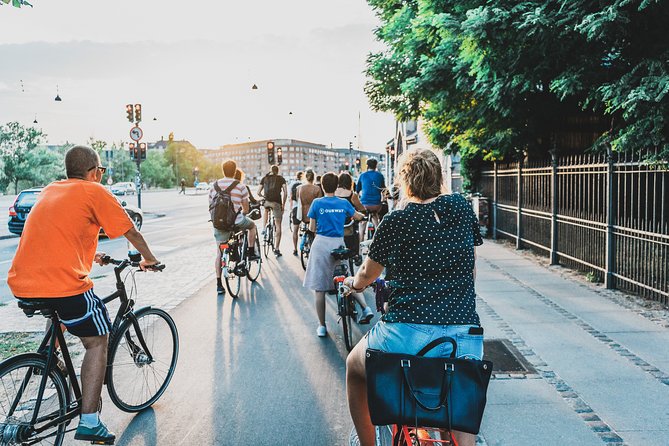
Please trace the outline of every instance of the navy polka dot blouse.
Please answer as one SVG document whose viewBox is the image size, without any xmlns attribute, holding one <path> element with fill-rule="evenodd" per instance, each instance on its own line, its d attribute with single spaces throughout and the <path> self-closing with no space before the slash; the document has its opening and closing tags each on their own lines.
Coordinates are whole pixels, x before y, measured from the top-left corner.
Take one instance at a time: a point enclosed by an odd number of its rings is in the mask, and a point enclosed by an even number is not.
<svg viewBox="0 0 669 446">
<path fill-rule="evenodd" d="M 478 221 L 470 205 L 462 195 L 442 195 L 429 204 L 409 203 L 406 208 L 386 215 L 380 224 L 370 247 L 369 257 L 386 268 L 386 279 L 390 281 L 392 291 L 389 302 L 389 311 L 381 318 L 386 322 L 397 322 L 444 325 L 479 324 L 479 318 L 475 308 L 475 295 L 473 271 L 474 265 L 474 247 L 482 244 Z"/>
</svg>

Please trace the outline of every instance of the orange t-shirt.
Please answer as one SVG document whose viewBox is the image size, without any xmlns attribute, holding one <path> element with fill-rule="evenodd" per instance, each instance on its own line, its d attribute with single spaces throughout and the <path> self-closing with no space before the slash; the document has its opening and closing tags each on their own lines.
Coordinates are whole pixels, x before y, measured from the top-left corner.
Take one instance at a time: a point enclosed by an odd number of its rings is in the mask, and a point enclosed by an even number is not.
<svg viewBox="0 0 669 446">
<path fill-rule="evenodd" d="M 93 281 L 88 277 L 92 268 L 97 247 L 99 229 L 103 226 L 107 236 L 114 238 L 124 234 L 133 227 L 131 220 L 116 198 L 99 183 L 77 179 L 69 179 L 52 183 L 42 190 L 26 221 L 22 235 L 8 275 L 7 283 L 15 296 L 23 298 L 47 298 L 66 297 L 82 294 L 93 287 Z"/>
</svg>

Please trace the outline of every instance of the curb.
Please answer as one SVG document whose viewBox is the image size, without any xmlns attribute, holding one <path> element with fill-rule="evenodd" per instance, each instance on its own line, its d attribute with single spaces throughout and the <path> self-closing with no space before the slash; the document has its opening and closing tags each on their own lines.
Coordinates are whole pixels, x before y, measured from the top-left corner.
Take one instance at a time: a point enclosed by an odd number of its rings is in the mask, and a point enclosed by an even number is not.
<svg viewBox="0 0 669 446">
<path fill-rule="evenodd" d="M 0 236 L 0 240 L 2 240 L 14 238 L 19 238 L 19 236 L 15 234 L 10 234 L 8 235 L 2 235 Z"/>
</svg>

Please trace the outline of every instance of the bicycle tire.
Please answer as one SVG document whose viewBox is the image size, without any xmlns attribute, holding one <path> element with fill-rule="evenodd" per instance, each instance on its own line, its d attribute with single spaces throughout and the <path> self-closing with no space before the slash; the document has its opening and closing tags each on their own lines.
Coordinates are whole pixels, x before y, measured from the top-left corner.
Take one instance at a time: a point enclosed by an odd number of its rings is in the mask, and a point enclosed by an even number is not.
<svg viewBox="0 0 669 446">
<path fill-rule="evenodd" d="M 351 304 L 350 303 L 351 296 L 344 296 L 344 314 L 342 317 L 342 325 L 344 336 L 344 340 L 347 351 L 350 352 L 355 345 L 353 342 L 353 320 L 350 308 Z"/>
<path fill-rule="evenodd" d="M 302 268 L 306 271 L 307 264 L 308 262 L 308 258 L 309 252 L 304 250 L 301 250 L 300 253 L 300 259 Z"/>
<path fill-rule="evenodd" d="M 177 327 L 170 315 L 162 309 L 146 307 L 133 313 L 136 323 L 130 318 L 126 319 L 114 335 L 110 343 L 107 376 L 107 389 L 112 402 L 120 409 L 126 412 L 138 412 L 150 406 L 161 397 L 170 382 L 175 370 L 179 351 L 179 341 Z M 150 363 L 137 335 L 138 327 L 153 358 Z M 137 397 L 135 391 L 138 385 L 145 389 Z M 156 381 L 153 386 L 149 385 L 152 378 Z M 131 395 L 126 395 L 126 390 L 130 391 Z"/>
<path fill-rule="evenodd" d="M 265 234 L 263 240 L 263 252 L 267 260 L 270 249 L 270 245 L 272 248 L 272 252 L 273 250 L 273 231 L 274 231 L 273 227 L 271 223 L 269 223 L 265 228 Z"/>
<path fill-rule="evenodd" d="M 235 249 L 237 249 L 237 258 L 241 260 L 234 262 L 228 262 L 228 271 L 225 277 L 226 288 L 227 288 L 229 295 L 233 298 L 238 298 L 240 291 L 241 287 L 242 277 L 236 274 L 235 272 L 238 266 L 242 261 L 242 256 L 243 248 L 240 243 Z"/>
<path fill-rule="evenodd" d="M 256 237 L 254 249 L 256 254 L 259 258 L 256 260 L 247 260 L 247 277 L 251 282 L 255 282 L 258 278 L 260 274 L 262 267 L 262 257 L 260 253 L 260 246 L 259 239 Z M 257 266 L 257 272 L 254 271 L 255 266 Z"/>
<path fill-rule="evenodd" d="M 32 418 L 34 407 L 26 411 L 37 398 L 39 387 L 42 377 L 46 370 L 47 360 L 45 356 L 33 352 L 12 357 L 0 364 L 0 387 L 4 390 L 1 397 L 7 401 L 0 401 L 0 425 L 5 426 L 0 434 L 9 433 L 8 425 L 27 426 Z M 39 412 L 40 416 L 58 412 L 58 416 L 65 415 L 69 402 L 69 394 L 65 378 L 57 368 L 52 368 L 48 375 L 48 379 Z M 66 427 L 71 420 L 67 420 L 51 430 L 38 434 L 43 440 L 34 444 L 58 446 L 62 445 Z M 29 378 L 23 390 L 27 398 L 21 397 L 16 408 L 24 414 L 18 419 L 16 411 L 12 417 L 8 418 L 7 410 L 17 395 L 10 396 L 12 389 L 18 390 L 25 382 L 25 378 Z M 8 440 L 8 444 L 23 444 L 19 441 Z M 40 371 L 36 375 L 35 371 Z M 0 441 L 3 441 L 2 435 Z"/>
</svg>

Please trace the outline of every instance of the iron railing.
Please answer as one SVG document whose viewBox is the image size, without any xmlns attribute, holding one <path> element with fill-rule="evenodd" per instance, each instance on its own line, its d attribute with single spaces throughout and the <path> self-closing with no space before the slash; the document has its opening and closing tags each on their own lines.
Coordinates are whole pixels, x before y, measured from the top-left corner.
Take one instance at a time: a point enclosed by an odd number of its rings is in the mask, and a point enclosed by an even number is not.
<svg viewBox="0 0 669 446">
<path fill-rule="evenodd" d="M 553 158 L 547 161 L 495 163 L 492 169 L 482 172 L 479 191 L 491 201 L 490 222 L 492 235 L 515 241 L 517 248 L 528 248 L 549 257 L 552 264 L 560 264 L 590 273 L 591 277 L 604 282 L 607 288 L 620 288 L 668 305 L 669 297 L 669 165 L 667 161 L 645 162 L 640 155 L 614 153 L 607 155 L 582 155 Z"/>
</svg>

